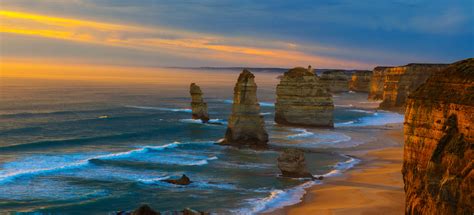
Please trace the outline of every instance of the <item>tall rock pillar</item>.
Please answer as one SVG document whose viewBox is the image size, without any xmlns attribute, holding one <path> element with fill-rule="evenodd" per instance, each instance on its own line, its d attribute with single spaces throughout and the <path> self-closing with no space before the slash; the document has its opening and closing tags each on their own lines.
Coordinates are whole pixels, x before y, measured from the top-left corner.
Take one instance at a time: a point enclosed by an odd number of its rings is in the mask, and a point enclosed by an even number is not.
<svg viewBox="0 0 474 215">
<path fill-rule="evenodd" d="M 268 140 L 268 135 L 265 129 L 264 124 L 263 116 L 260 115 L 260 106 L 258 102 L 256 93 L 257 89 L 257 86 L 254 79 L 255 77 L 251 72 L 246 69 L 240 74 L 237 82 L 234 88 L 234 93 L 232 113 L 228 120 L 228 125 L 223 144 L 242 146 L 245 145 L 254 148 L 266 148 Z"/>
<path fill-rule="evenodd" d="M 202 96 L 202 92 L 199 86 L 194 83 L 191 83 L 190 88 L 190 92 L 192 99 L 191 105 L 192 107 L 192 118 L 195 119 L 200 119 L 203 123 L 207 123 L 209 120 L 208 110 L 207 103 L 204 102 Z"/>
</svg>

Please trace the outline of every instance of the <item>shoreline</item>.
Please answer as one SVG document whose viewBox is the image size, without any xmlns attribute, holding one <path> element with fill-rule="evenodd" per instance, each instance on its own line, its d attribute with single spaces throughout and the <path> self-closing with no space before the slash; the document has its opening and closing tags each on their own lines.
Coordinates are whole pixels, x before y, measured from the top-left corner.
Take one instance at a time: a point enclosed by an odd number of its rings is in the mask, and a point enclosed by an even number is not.
<svg viewBox="0 0 474 215">
<path fill-rule="evenodd" d="M 321 184 L 316 184 L 305 189 L 305 193 L 298 203 L 262 213 L 276 215 L 293 214 L 379 214 L 382 212 L 386 214 L 404 214 L 404 198 L 403 181 L 401 172 L 403 157 L 403 138 L 402 123 L 380 126 L 381 130 L 376 139 L 360 146 L 347 149 L 340 150 L 340 153 L 356 158 L 360 160 L 358 164 L 339 175 L 327 177 L 323 180 Z"/>
</svg>

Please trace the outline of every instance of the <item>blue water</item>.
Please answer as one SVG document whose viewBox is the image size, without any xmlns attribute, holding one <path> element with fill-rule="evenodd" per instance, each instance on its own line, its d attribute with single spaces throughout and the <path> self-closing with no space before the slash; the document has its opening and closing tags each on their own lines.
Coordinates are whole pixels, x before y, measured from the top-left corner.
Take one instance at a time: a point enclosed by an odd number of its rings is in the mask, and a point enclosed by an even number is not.
<svg viewBox="0 0 474 215">
<path fill-rule="evenodd" d="M 89 214 L 106 214 L 114 211 L 133 210 L 145 202 L 157 210 L 177 210 L 187 207 L 219 213 L 231 213 L 252 214 L 298 202 L 305 188 L 316 183 L 278 177 L 279 171 L 276 165 L 278 151 L 266 151 L 240 150 L 213 144 L 225 134 L 227 118 L 231 110 L 232 88 L 235 79 L 221 85 L 212 86 L 213 91 L 204 91 L 212 120 L 223 125 L 203 124 L 191 119 L 187 83 L 177 83 L 175 87 L 155 85 L 133 85 L 129 86 L 76 83 L 36 82 L 32 80 L 9 80 L 2 88 L 0 107 L 0 212 L 29 211 L 44 213 Z M 258 86 L 261 102 L 261 112 L 265 119 L 267 129 L 270 135 L 270 144 L 298 146 L 316 148 L 337 148 L 355 145 L 354 138 L 365 139 L 352 134 L 360 127 L 381 125 L 403 120 L 403 116 L 393 113 L 348 106 L 336 107 L 335 115 L 336 129 L 309 129 L 280 126 L 273 123 L 273 108 L 275 79 Z M 309 169 L 315 175 L 336 175 L 358 162 L 354 159 L 328 150 L 317 153 L 306 153 Z M 183 174 L 189 176 L 194 183 L 188 186 L 180 186 L 163 183 L 163 179 L 178 177 Z M 279 74 L 264 74 L 271 77 Z M 238 73 L 230 73 L 236 77 Z"/>
</svg>

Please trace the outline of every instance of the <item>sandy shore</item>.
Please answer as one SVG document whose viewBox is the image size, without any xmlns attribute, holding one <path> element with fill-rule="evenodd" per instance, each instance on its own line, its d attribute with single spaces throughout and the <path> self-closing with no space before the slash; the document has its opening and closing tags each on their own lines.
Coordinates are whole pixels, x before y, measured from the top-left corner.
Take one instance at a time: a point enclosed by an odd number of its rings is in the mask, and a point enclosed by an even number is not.
<svg viewBox="0 0 474 215">
<path fill-rule="evenodd" d="M 296 215 L 305 214 L 362 214 L 367 215 L 374 214 L 404 214 L 404 196 L 403 183 L 401 171 L 403 155 L 403 133 L 400 129 L 396 128 L 380 132 L 376 140 L 369 144 L 372 147 L 351 151 L 353 152 L 346 151 L 345 154 L 353 155 L 361 159 L 361 163 L 341 176 L 328 178 L 324 179 L 324 184 L 314 186 L 308 189 L 301 203 L 283 208 L 268 214 L 292 214 Z"/>
</svg>

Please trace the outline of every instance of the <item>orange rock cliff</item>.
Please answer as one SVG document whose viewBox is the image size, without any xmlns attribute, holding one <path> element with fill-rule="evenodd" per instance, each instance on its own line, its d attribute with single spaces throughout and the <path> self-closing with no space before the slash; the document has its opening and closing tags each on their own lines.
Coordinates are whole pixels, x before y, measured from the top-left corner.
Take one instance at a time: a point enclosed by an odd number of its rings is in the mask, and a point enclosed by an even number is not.
<svg viewBox="0 0 474 215">
<path fill-rule="evenodd" d="M 427 214 L 431 215 L 442 214 L 474 214 L 474 133 L 472 127 L 474 123 L 474 59 L 472 58 L 454 63 L 443 70 L 438 70 L 422 85 L 414 92 L 410 94 L 407 101 L 404 128 L 405 143 L 404 148 L 404 159 L 402 172 L 405 185 L 406 201 L 406 214 Z M 410 69 L 406 67 L 395 69 L 397 71 Z M 413 70 L 420 71 L 419 65 Z"/>
</svg>

